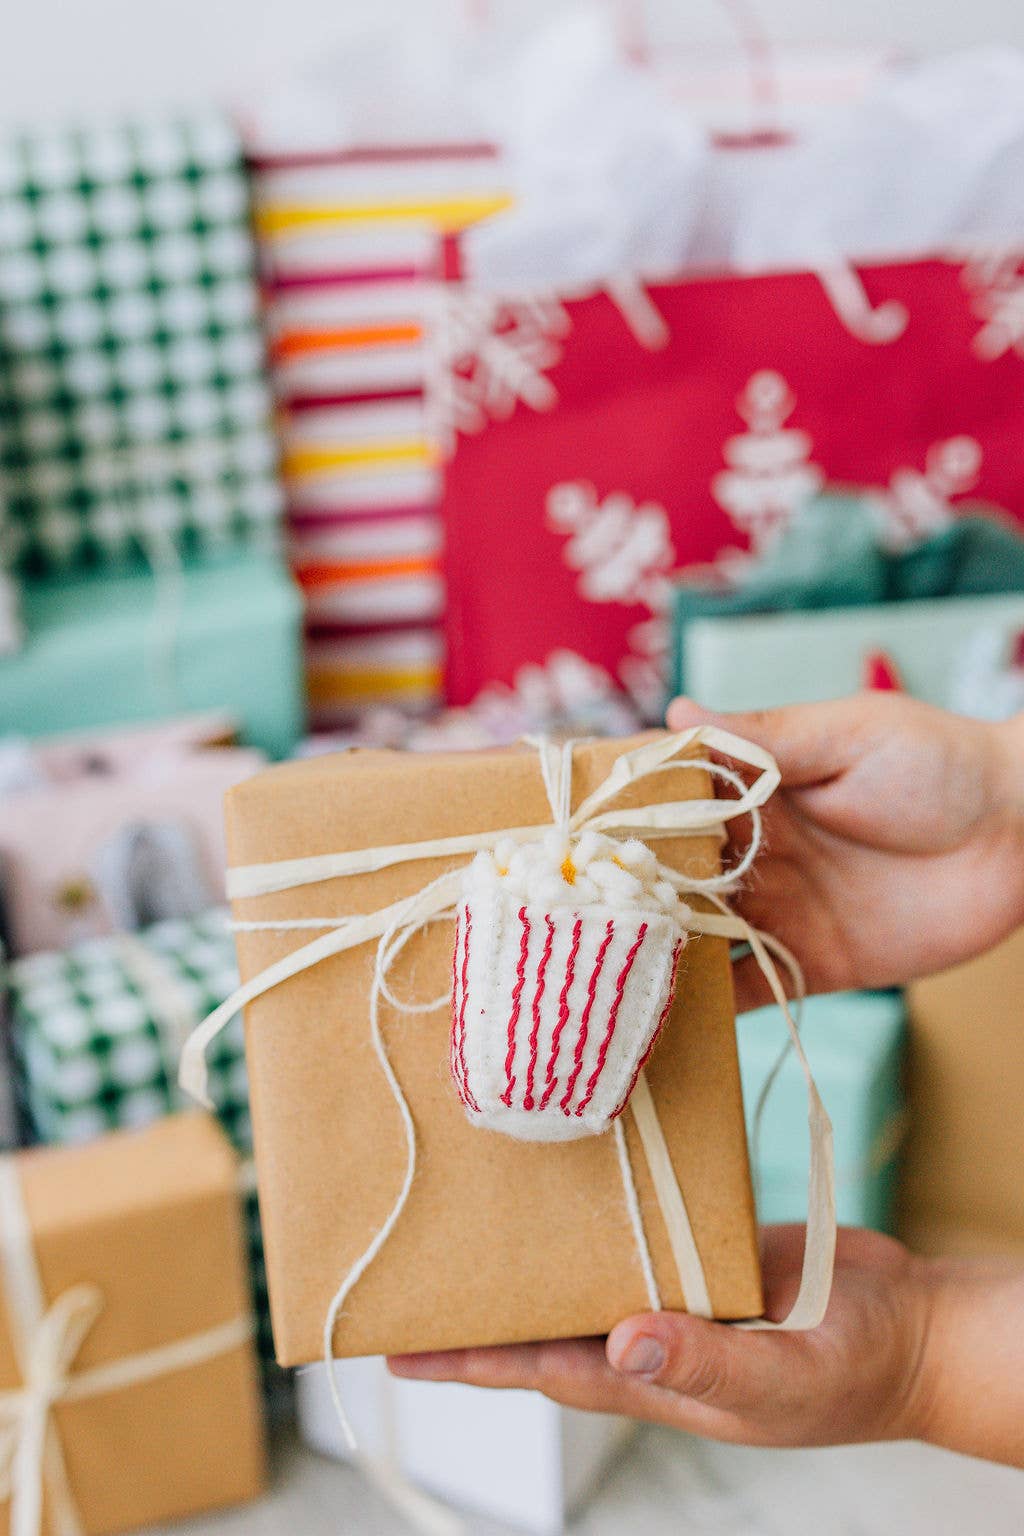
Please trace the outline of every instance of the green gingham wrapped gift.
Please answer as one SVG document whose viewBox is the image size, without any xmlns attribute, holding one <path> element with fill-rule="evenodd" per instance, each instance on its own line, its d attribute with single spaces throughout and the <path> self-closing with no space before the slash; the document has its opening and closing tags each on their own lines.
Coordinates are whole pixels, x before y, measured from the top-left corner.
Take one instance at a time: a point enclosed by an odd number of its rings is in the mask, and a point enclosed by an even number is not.
<svg viewBox="0 0 1024 1536">
<path fill-rule="evenodd" d="M 11 962 L 6 969 L 12 1041 L 19 1092 L 30 1131 L 44 1143 L 77 1144 L 116 1128 L 140 1126 L 186 1105 L 176 1082 L 181 1047 L 190 1030 L 238 985 L 234 948 L 227 911 L 213 908 L 194 918 L 163 921 L 137 934 L 119 934 L 83 942 L 65 952 L 39 953 Z M 210 1093 L 224 1130 L 244 1159 L 251 1155 L 251 1129 L 241 1018 L 237 1018 L 218 1040 L 210 1055 Z M 260 1348 L 265 1360 L 273 1357 L 261 1237 L 255 1194 L 243 1172 Z"/>
<path fill-rule="evenodd" d="M 194 119 L 17 136 L 0 143 L 0 507 L 0 563 L 33 576 L 165 559 L 169 549 L 190 557 L 228 548 L 241 539 L 274 539 L 282 504 L 262 339 L 247 186 L 240 143 L 228 120 L 212 113 Z"/>
</svg>

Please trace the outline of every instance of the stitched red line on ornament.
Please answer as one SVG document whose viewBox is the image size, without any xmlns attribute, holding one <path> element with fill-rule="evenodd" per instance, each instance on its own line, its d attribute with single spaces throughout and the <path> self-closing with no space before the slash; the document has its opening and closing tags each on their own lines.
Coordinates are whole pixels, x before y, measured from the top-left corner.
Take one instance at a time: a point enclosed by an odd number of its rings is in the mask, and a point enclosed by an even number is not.
<svg viewBox="0 0 1024 1536">
<path fill-rule="evenodd" d="M 475 1112 L 480 1113 L 479 1106 L 469 1086 L 465 1052 L 466 1031 L 465 1026 L 465 1014 L 467 999 L 467 981 L 470 935 L 471 931 L 471 914 L 468 905 L 465 910 L 465 928 L 461 983 L 461 998 L 459 1020 L 459 1062 L 464 1090 L 465 1101 Z"/>
<path fill-rule="evenodd" d="M 561 1036 L 569 1015 L 568 994 L 574 979 L 575 964 L 580 946 L 582 930 L 582 919 L 577 916 L 574 927 L 572 942 L 567 961 L 566 978 L 560 994 L 559 1003 L 559 1015 L 552 1037 L 552 1049 L 546 1071 L 545 1088 L 539 1107 L 541 1111 L 545 1109 L 555 1089 L 557 1081 L 555 1073 Z"/>
<path fill-rule="evenodd" d="M 584 1009 L 574 1055 L 574 1062 L 567 1085 L 566 1091 L 560 1102 L 561 1111 L 568 1115 L 572 1096 L 582 1068 L 583 1055 L 587 1039 L 590 1015 L 595 1001 L 596 990 L 608 948 L 612 940 L 614 929 L 614 919 L 608 919 L 605 935 L 597 951 L 594 969 L 590 978 L 587 1000 Z"/>
<path fill-rule="evenodd" d="M 615 990 L 606 1031 L 600 1046 L 596 1063 L 582 1099 L 574 1111 L 577 1116 L 582 1116 L 592 1097 L 603 1070 L 616 1026 L 618 1014 L 627 981 L 638 953 L 644 941 L 648 928 L 647 923 L 642 923 L 637 938 L 628 953 L 622 969 L 617 977 Z"/>
<path fill-rule="evenodd" d="M 530 934 L 530 927 L 525 906 L 520 909 L 518 916 L 522 925 L 521 944 L 512 1001 L 512 1007 L 508 1027 L 507 1042 L 508 1046 L 505 1064 L 507 1086 L 501 1098 L 506 1107 L 511 1107 L 511 1099 L 516 1080 L 512 1071 L 514 1062 L 516 1041 L 515 1036 L 519 1016 L 521 996 L 525 982 L 525 975 Z"/>
<path fill-rule="evenodd" d="M 460 1078 L 456 1047 L 459 1009 L 459 959 L 462 941 L 462 908 L 457 911 L 455 939 L 452 956 L 452 1026 L 450 1034 L 450 1072 L 462 1099 L 463 1086 Z"/>
<path fill-rule="evenodd" d="M 526 1089 L 523 1104 L 525 1110 L 532 1110 L 535 1106 L 533 1095 L 534 1077 L 538 1055 L 538 1041 L 540 1026 L 540 1008 L 545 986 L 546 969 L 551 955 L 554 936 L 554 923 L 550 915 L 546 915 L 547 935 L 543 951 L 538 965 L 537 984 L 532 1005 L 533 1026 L 529 1038 L 529 1057 L 527 1070 Z"/>
<path fill-rule="evenodd" d="M 654 1032 L 635 1069 L 625 1094 L 611 1116 L 613 1120 L 622 1113 L 631 1096 L 640 1075 L 653 1051 L 672 1006 L 675 996 L 678 959 L 683 943 L 681 938 L 675 946 L 672 959 L 672 972 L 668 995 Z"/>
</svg>

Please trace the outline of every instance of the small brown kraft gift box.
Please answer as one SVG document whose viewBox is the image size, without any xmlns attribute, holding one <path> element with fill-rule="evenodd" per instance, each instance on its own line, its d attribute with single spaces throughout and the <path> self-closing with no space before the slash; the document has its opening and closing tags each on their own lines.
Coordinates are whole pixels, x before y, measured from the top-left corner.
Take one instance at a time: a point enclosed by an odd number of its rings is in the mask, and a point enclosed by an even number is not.
<svg viewBox="0 0 1024 1536">
<path fill-rule="evenodd" d="M 904 1157 L 899 1204 L 899 1234 L 918 1253 L 953 1256 L 1024 1254 L 1024 1201 L 1020 1192 L 1024 1143 L 1021 1130 L 1021 1107 L 1024 1097 L 1024 927 L 989 952 L 969 962 L 914 984 L 908 991 L 910 1127 Z"/>
<path fill-rule="evenodd" d="M 264 1485 L 262 1425 L 237 1187 L 237 1161 L 211 1118 L 197 1113 L 170 1118 L 144 1131 L 116 1133 L 82 1148 L 34 1150 L 0 1160 L 0 1387 L 4 1501 L 0 1508 L 0 1531 L 16 1536 L 89 1536 L 130 1530 L 255 1497 Z"/>
<path fill-rule="evenodd" d="M 247 1056 L 277 1358 L 286 1366 L 309 1362 L 322 1353 L 325 1317 L 342 1279 L 386 1225 L 406 1178 L 408 1197 L 345 1302 L 333 1336 L 338 1355 L 378 1354 L 604 1333 L 624 1316 L 652 1305 L 684 1306 L 675 1219 L 658 1189 L 677 1184 L 706 1288 L 704 1310 L 723 1319 L 755 1318 L 763 1310 L 757 1241 L 737 1062 L 728 942 L 705 931 L 686 942 L 660 1035 L 617 1132 L 539 1144 L 474 1126 L 459 1100 L 466 1087 L 452 1033 L 453 920 L 417 919 L 392 947 L 384 996 L 374 978 L 380 925 L 363 918 L 444 884 L 447 871 L 464 869 L 483 835 L 551 829 L 555 796 L 544 754 L 527 744 L 503 751 L 435 756 L 363 751 L 279 765 L 232 789 L 227 804 L 229 859 L 243 988 L 226 1009 L 246 1001 Z M 705 882 L 717 874 L 725 801 L 715 802 L 708 771 L 670 757 L 677 749 L 706 757 L 709 727 L 693 745 L 657 732 L 633 740 L 576 743 L 562 777 L 566 814 L 576 825 L 593 801 L 606 807 L 593 826 L 659 823 L 657 855 L 663 866 Z M 373 1043 L 372 1015 L 409 1112 L 406 1124 Z M 331 953 L 332 938 L 347 922 L 369 940 Z M 769 794 L 779 776 L 767 756 L 751 746 L 744 761 L 762 767 Z M 638 1131 L 641 1090 L 654 1118 L 657 1135 Z M 632 781 L 630 763 L 653 752 L 660 765 Z M 393 1007 L 389 998 L 433 1003 L 432 1012 Z M 299 947 L 316 952 L 315 962 L 293 975 Z M 337 876 L 339 853 L 362 872 Z M 281 983 L 264 990 L 268 966 Z M 649 1263 L 637 1251 L 641 1225 Z"/>
</svg>

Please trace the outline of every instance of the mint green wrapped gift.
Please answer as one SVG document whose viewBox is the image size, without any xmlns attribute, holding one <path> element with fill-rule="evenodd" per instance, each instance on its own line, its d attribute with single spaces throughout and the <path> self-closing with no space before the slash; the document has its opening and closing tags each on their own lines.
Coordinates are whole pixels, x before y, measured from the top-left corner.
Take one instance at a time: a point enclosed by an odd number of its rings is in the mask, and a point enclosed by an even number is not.
<svg viewBox="0 0 1024 1536">
<path fill-rule="evenodd" d="M 905 1032 L 905 1008 L 899 992 L 838 993 L 806 1000 L 802 1011 L 801 1036 L 834 1130 L 838 1220 L 843 1224 L 891 1231 L 893 1196 L 905 1118 L 901 1079 Z M 742 1086 L 754 1161 L 754 1178 L 759 1220 L 763 1223 L 805 1221 L 807 1211 L 808 1139 L 805 1082 L 794 1053 L 789 1052 L 768 1097 L 758 1137 L 754 1138 L 754 1114 L 760 1093 L 787 1037 L 780 1010 L 773 1006 L 752 1011 L 736 1019 Z"/>
<path fill-rule="evenodd" d="M 53 577 L 26 582 L 21 605 L 25 636 L 21 650 L 0 658 L 0 693 L 3 730 L 31 737 L 77 729 L 146 722 L 184 713 L 225 710 L 239 722 L 241 739 L 277 758 L 289 754 L 302 733 L 301 597 L 277 555 L 249 549 L 217 562 L 153 573 Z"/>
</svg>

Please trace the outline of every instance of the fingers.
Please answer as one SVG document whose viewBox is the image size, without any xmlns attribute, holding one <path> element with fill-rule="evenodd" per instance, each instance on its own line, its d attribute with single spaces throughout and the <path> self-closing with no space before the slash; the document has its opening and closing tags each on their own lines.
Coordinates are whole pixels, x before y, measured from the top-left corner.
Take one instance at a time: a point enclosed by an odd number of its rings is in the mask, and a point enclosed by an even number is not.
<svg viewBox="0 0 1024 1536">
<path fill-rule="evenodd" d="M 744 1332 L 688 1315 L 664 1312 L 639 1316 L 622 1322 L 610 1333 L 605 1350 L 612 1369 L 628 1378 L 667 1389 L 714 1414 L 756 1425 L 768 1407 L 781 1423 L 802 1407 L 813 1387 L 813 1355 L 802 1335 Z"/>
<path fill-rule="evenodd" d="M 643 1412 L 631 1398 L 630 1385 L 611 1370 L 606 1360 L 604 1339 L 577 1339 L 391 1357 L 387 1362 L 392 1374 L 402 1378 L 438 1381 L 456 1381 L 492 1389 L 534 1389 L 565 1405 L 606 1412 Z"/>
<path fill-rule="evenodd" d="M 669 707 L 667 717 L 669 727 L 674 730 L 684 730 L 696 725 L 713 723 L 766 748 L 777 760 L 787 788 L 802 787 L 826 782 L 847 767 L 851 759 L 853 738 L 871 701 L 858 696 L 819 704 L 790 706 L 773 710 L 718 715 L 685 698 L 676 699 Z"/>
</svg>

